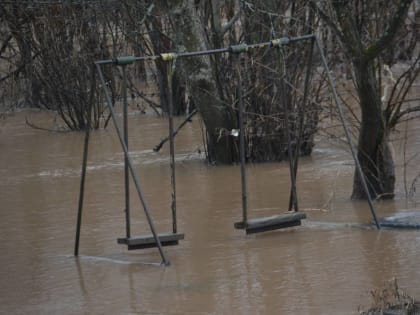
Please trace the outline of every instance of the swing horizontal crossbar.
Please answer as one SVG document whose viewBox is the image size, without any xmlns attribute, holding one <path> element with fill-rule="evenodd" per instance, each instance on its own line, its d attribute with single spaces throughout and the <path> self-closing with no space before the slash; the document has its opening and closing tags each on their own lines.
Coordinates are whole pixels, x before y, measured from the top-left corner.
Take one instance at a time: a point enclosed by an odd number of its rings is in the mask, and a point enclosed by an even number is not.
<svg viewBox="0 0 420 315">
<path fill-rule="evenodd" d="M 283 214 L 267 217 L 260 218 L 248 220 L 246 224 L 243 222 L 237 222 L 233 224 L 236 229 L 245 229 L 247 234 L 251 234 L 285 228 L 301 225 L 301 220 L 306 218 L 306 214 L 302 212 L 291 212 Z"/>
<path fill-rule="evenodd" d="M 233 45 L 228 47 L 216 49 L 200 51 L 184 52 L 180 52 L 166 53 L 158 55 L 148 56 L 123 56 L 112 59 L 104 60 L 99 60 L 94 63 L 101 65 L 109 64 L 124 65 L 143 60 L 154 60 L 161 59 L 165 61 L 175 58 L 202 56 L 214 54 L 227 53 L 240 53 L 245 52 L 251 49 L 257 49 L 265 47 L 278 47 L 281 45 L 287 45 L 291 43 L 304 40 L 315 39 L 315 34 L 309 34 L 301 36 L 293 37 L 285 37 L 274 39 L 268 42 L 261 43 L 255 44 L 245 44 Z"/>
<path fill-rule="evenodd" d="M 154 237 L 152 233 L 147 235 L 144 235 L 136 237 L 124 238 L 118 238 L 117 240 L 118 244 L 122 244 L 127 245 L 129 251 L 130 250 L 143 249 L 156 247 L 158 246 Z M 179 241 L 184 239 L 184 234 L 178 233 L 165 233 L 163 234 L 158 234 L 159 240 L 162 246 L 178 245 Z"/>
</svg>

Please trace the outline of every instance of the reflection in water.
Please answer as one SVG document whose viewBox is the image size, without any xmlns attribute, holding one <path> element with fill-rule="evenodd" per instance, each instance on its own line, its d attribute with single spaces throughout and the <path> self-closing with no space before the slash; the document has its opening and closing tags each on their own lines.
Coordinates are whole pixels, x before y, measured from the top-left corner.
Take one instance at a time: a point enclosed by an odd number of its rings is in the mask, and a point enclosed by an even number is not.
<svg viewBox="0 0 420 315">
<path fill-rule="evenodd" d="M 301 227 L 248 236 L 233 228 L 233 223 L 241 218 L 239 166 L 208 166 L 197 151 L 201 141 L 198 124 L 194 122 L 181 131 L 176 140 L 179 229 L 187 237 L 179 246 L 164 248 L 172 265 L 166 268 L 159 265 L 160 258 L 156 249 L 130 252 L 116 243 L 116 239 L 124 234 L 123 156 L 113 129 L 92 132 L 86 187 L 86 195 L 79 258 L 72 257 L 83 142 L 83 133 L 54 134 L 31 129 L 24 124 L 24 112 L 4 120 L 0 128 L 0 196 L 2 217 L 0 224 L 1 251 L 0 262 L 0 313 L 61 314 L 197 314 L 356 314 L 358 305 L 369 305 L 369 290 L 394 277 L 398 278 L 400 286 L 416 297 L 420 297 L 420 270 L 417 265 L 420 258 L 420 231 L 374 230 L 369 224 L 371 217 L 366 203 L 349 200 L 353 169 L 349 154 L 327 143 L 319 143 L 311 157 L 301 159 L 298 177 L 298 191 L 300 207 L 307 210 L 307 218 Z M 140 182 L 159 232 L 170 231 L 170 174 L 167 146 L 157 153 L 151 150 L 167 132 L 166 120 L 147 116 L 130 116 L 130 145 Z M 287 163 L 267 163 L 247 166 L 250 216 L 255 217 L 282 213 L 287 208 L 290 188 Z M 415 211 L 415 205 L 407 204 L 399 182 L 396 201 L 376 203 L 380 217 L 387 216 L 411 207 L 410 212 Z M 132 190 L 133 234 L 150 233 L 139 203 Z M 410 157 L 420 148 L 414 139 L 409 151 Z M 49 119 L 40 113 L 33 120 Z M 413 177 L 420 170 L 413 169 Z"/>
</svg>

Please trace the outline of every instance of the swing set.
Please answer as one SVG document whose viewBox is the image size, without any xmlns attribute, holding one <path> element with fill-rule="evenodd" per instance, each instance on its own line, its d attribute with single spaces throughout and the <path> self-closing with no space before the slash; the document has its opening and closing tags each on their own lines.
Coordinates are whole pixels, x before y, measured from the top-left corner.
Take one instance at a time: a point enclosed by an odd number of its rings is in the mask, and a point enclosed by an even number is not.
<svg viewBox="0 0 420 315">
<path fill-rule="evenodd" d="M 184 239 L 184 234 L 178 232 L 177 223 L 175 161 L 172 80 L 177 58 L 195 57 L 215 54 L 228 53 L 236 56 L 235 62 L 237 75 L 238 91 L 239 144 L 242 201 L 242 220 L 233 224 L 236 229 L 244 229 L 247 234 L 258 233 L 301 225 L 301 220 L 306 218 L 306 213 L 299 211 L 296 184 L 300 143 L 303 133 L 303 114 L 308 97 L 314 48 L 316 47 L 321 58 L 322 65 L 327 75 L 327 79 L 335 102 L 351 152 L 368 198 L 368 202 L 376 227 L 380 229 L 370 193 L 353 144 L 350 135 L 341 105 L 323 52 L 318 39 L 315 35 L 311 34 L 297 37 L 284 37 L 261 43 L 249 45 L 245 44 L 230 46 L 225 48 L 203 51 L 175 53 L 163 53 L 159 55 L 138 57 L 134 56 L 126 56 L 108 60 L 98 60 L 95 64 L 105 95 L 106 104 L 115 127 L 124 155 L 125 216 L 126 231 L 125 236 L 117 239 L 117 243 L 126 245 L 128 250 L 142 249 L 157 247 L 164 265 L 170 265 L 163 250 L 162 246 L 178 245 L 180 240 Z M 303 106 L 301 106 L 300 118 L 297 139 L 294 148 L 292 147 L 288 108 L 283 98 L 287 139 L 287 147 L 291 185 L 289 203 L 287 212 L 278 215 L 253 219 L 248 218 L 245 158 L 244 111 L 244 103 L 242 91 L 242 81 L 239 62 L 239 55 L 252 49 L 273 48 L 278 50 L 280 56 L 282 56 L 282 47 L 300 41 L 310 41 L 310 46 L 304 85 Z M 140 181 L 133 166 L 128 146 L 128 114 L 126 66 L 139 61 L 160 59 L 166 62 L 167 68 L 167 82 L 169 89 L 168 111 L 171 179 L 171 197 L 172 231 L 167 233 L 157 233 L 150 211 L 140 186 Z M 119 125 L 102 69 L 103 65 L 113 65 L 120 66 L 122 70 L 123 112 L 123 127 Z M 133 182 L 150 228 L 151 234 L 132 236 L 130 214 L 129 179 L 131 175 Z M 85 136 L 80 187 L 74 255 L 78 257 L 87 160 L 90 132 L 87 126 Z M 284 77 L 285 71 L 280 65 L 282 79 L 280 86 L 284 96 L 285 82 Z M 88 110 L 88 127 L 92 108 L 91 106 Z M 280 57 L 278 62 L 284 61 Z"/>
</svg>

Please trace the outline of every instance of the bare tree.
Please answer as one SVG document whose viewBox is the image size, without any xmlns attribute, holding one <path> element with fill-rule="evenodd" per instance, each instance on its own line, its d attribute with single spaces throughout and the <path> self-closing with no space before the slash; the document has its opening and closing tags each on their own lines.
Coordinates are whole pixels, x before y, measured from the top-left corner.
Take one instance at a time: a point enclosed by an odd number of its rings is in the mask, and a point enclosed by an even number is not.
<svg viewBox="0 0 420 315">
<path fill-rule="evenodd" d="M 7 41 L 3 43 L 2 51 L 5 51 L 10 42 L 12 50 L 14 45 L 17 47 L 19 53 L 14 56 L 13 60 L 9 59 L 9 62 L 16 63 L 16 65 L 9 75 L 3 77 L 2 81 L 10 78 L 16 80 L 20 75 L 22 83 L 22 89 L 24 93 L 23 103 L 31 105 L 35 107 L 39 107 L 37 95 L 38 90 L 34 74 L 33 60 L 36 58 L 31 39 L 31 24 L 34 18 L 33 14 L 34 13 L 27 9 L 31 6 L 28 4 L 7 4 L 1 7 L 0 11 L 5 22 L 4 26 L 8 31 L 9 35 Z"/>
<path fill-rule="evenodd" d="M 375 197 L 392 198 L 394 193 L 395 176 L 393 159 L 389 145 L 389 138 L 391 130 L 402 117 L 420 108 L 404 108 L 403 104 L 407 93 L 419 72 L 418 65 L 418 57 L 414 56 L 414 61 L 405 74 L 394 87 L 392 95 L 384 103 L 381 98 L 381 77 L 384 61 L 388 63 L 396 61 L 396 57 L 392 52 L 399 41 L 398 36 L 407 16 L 412 0 L 390 0 L 386 1 L 310 1 L 312 7 L 324 21 L 344 48 L 347 58 L 350 62 L 355 81 L 355 85 L 361 112 L 360 130 L 358 140 L 358 157 L 369 184 L 370 193 Z M 355 172 L 352 197 L 356 199 L 363 199 L 367 197 L 360 180 L 359 174 Z"/>
<path fill-rule="evenodd" d="M 294 143 L 298 134 L 298 115 L 303 102 L 303 80 L 310 44 L 294 46 L 280 51 L 251 51 L 241 56 L 240 67 L 245 98 L 247 155 L 248 160 L 255 161 L 281 160 L 287 157 L 287 127 L 291 127 Z M 292 36 L 312 32 L 314 25 L 314 19 L 304 1 L 255 1 L 251 4 L 245 1 L 206 1 L 202 2 L 182 0 L 168 2 L 168 9 L 172 15 L 177 50 L 186 51 L 213 49 L 241 43 L 252 43 L 268 41 L 283 36 Z M 194 100 L 202 116 L 207 132 L 207 145 L 210 160 L 219 163 L 230 163 L 238 160 L 238 151 L 235 138 L 231 137 L 231 129 L 238 129 L 237 114 L 237 97 L 238 75 L 235 64 L 237 60 L 231 55 L 212 55 L 208 58 L 193 58 L 183 61 L 182 68 Z M 310 154 L 313 144 L 313 136 L 316 130 L 318 110 L 312 102 L 309 110 L 305 112 L 303 139 L 300 153 Z M 290 115 L 290 126 L 285 125 L 287 111 Z M 282 93 L 280 81 L 286 82 Z M 286 77 L 279 81 L 281 75 Z M 314 94 L 309 98 L 316 99 Z M 310 93 L 316 93 L 316 88 Z"/>
</svg>

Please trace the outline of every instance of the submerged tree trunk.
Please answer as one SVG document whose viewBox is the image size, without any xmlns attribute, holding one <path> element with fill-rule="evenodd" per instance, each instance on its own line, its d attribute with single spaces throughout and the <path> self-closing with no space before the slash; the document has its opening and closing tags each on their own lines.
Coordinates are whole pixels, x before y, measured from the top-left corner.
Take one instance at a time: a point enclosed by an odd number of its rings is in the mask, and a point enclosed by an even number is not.
<svg viewBox="0 0 420 315">
<path fill-rule="evenodd" d="M 392 198 L 393 196 L 395 181 L 394 164 L 389 142 L 389 132 L 386 124 L 386 120 L 381 105 L 382 105 L 379 92 L 373 62 L 364 60 L 354 65 L 357 85 L 357 92 L 359 96 L 362 116 L 358 144 L 358 158 L 367 181 L 370 193 L 373 198 Z M 352 198 L 357 199 L 363 199 L 367 197 L 359 175 L 356 169 L 354 180 Z"/>
<path fill-rule="evenodd" d="M 207 137 L 208 158 L 211 162 L 220 163 L 233 163 L 236 159 L 235 148 L 232 137 L 227 134 L 235 125 L 235 120 L 228 106 L 223 102 L 223 98 L 218 92 L 209 59 L 208 57 L 193 57 L 191 58 L 186 58 L 177 61 L 177 66 L 187 80 L 193 101 L 200 113 L 206 127 Z M 203 43 L 202 27 L 193 11 L 195 7 L 195 1 L 189 0 L 180 0 L 178 1 L 170 1 L 169 8 L 172 13 L 172 17 L 176 34 L 175 37 L 176 44 L 179 51 L 194 51 L 206 49 Z"/>
<path fill-rule="evenodd" d="M 310 42 L 306 42 L 279 50 L 268 49 L 250 50 L 240 56 L 224 55 L 215 55 L 178 59 L 177 66 L 181 65 L 183 73 L 193 100 L 199 111 L 206 127 L 208 159 L 217 163 L 231 163 L 239 160 L 238 146 L 235 139 L 230 136 L 232 129 L 238 129 L 237 115 L 238 99 L 238 73 L 241 72 L 245 118 L 244 118 L 246 145 L 246 160 L 255 162 L 284 160 L 287 156 L 287 137 L 285 121 L 285 109 L 287 105 L 290 116 L 291 141 L 295 141 L 299 133 L 296 117 L 303 106 L 303 93 L 296 93 L 297 89 L 303 91 Z M 270 12 L 286 11 L 298 5 L 290 1 L 284 3 L 267 5 L 265 1 L 256 1 L 252 7 L 238 5 L 231 1 L 222 1 L 218 0 L 208 1 L 179 0 L 169 2 L 168 7 L 171 13 L 177 51 L 193 51 L 219 48 L 240 43 L 249 44 L 268 41 L 277 37 L 283 36 L 283 32 L 289 31 L 291 36 L 297 36 L 304 31 L 303 25 L 313 25 L 313 14 L 305 14 L 305 10 L 301 9 L 299 18 L 293 18 L 290 25 L 285 25 L 285 21 L 276 14 L 272 16 Z M 304 129 L 299 154 L 310 154 L 313 144 L 313 135 L 316 131 L 317 109 L 312 102 L 307 101 L 308 109 L 302 122 Z M 285 86 L 286 93 L 281 94 L 277 83 L 282 75 L 279 66 L 279 59 L 284 59 L 287 74 L 285 78 L 291 86 Z M 303 2 L 299 2 L 299 9 L 304 7 Z M 238 72 L 236 67 L 236 62 L 240 63 Z M 269 21 L 271 28 L 265 27 Z M 296 14 L 293 9 L 290 14 Z"/>
<path fill-rule="evenodd" d="M 413 0 L 385 1 L 381 5 L 374 1 L 332 1 L 329 5 L 319 1 L 311 0 L 310 5 L 320 16 L 335 34 L 344 47 L 348 58 L 352 63 L 355 79 L 356 88 L 360 103 L 361 115 L 360 131 L 358 141 L 358 156 L 361 166 L 366 178 L 370 193 L 373 198 L 393 198 L 395 182 L 394 164 L 389 142 L 389 134 L 394 124 L 387 113 L 391 109 L 384 107 L 381 98 L 381 87 L 377 79 L 381 77 L 381 67 L 384 56 L 397 42 L 397 33 L 403 24 Z M 366 199 L 367 195 L 363 188 L 359 174 L 355 172 L 352 197 L 356 199 Z"/>
</svg>

